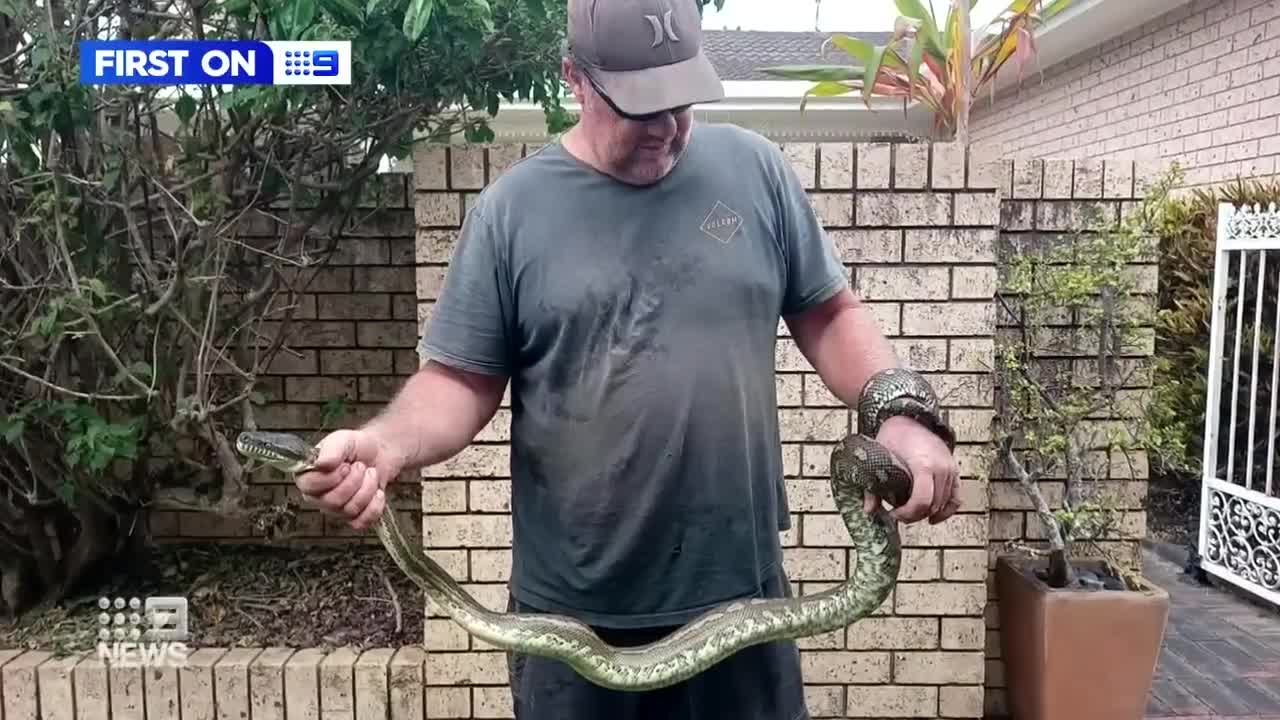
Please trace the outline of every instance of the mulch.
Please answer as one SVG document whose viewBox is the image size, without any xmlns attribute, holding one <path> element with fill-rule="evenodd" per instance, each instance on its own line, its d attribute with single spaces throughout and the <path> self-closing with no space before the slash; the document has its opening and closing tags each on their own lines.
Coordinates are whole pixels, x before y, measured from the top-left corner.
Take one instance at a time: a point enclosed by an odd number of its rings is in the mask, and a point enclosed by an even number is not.
<svg viewBox="0 0 1280 720">
<path fill-rule="evenodd" d="M 190 647 L 264 647 L 269 646 L 337 648 L 399 647 L 423 643 L 424 600 L 422 591 L 396 566 L 380 544 L 312 547 L 208 544 L 158 545 L 140 569 L 118 574 L 90 591 L 64 600 L 59 606 L 26 613 L 13 622 L 0 617 L 0 648 L 77 652 L 93 650 L 97 640 L 100 596 L 146 599 L 156 595 L 186 595 L 189 603 Z"/>
</svg>

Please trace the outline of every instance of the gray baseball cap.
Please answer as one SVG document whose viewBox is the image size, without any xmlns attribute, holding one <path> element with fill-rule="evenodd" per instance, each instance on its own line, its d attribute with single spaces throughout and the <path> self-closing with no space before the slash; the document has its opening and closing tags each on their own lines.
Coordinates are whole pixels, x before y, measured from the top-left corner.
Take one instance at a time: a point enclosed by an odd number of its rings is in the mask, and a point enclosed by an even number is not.
<svg viewBox="0 0 1280 720">
<path fill-rule="evenodd" d="M 696 0 L 568 0 L 568 23 L 567 42 L 570 52 L 608 98 L 626 114 L 644 114 L 697 103 L 721 101 L 725 96 L 721 81 L 702 48 L 701 17 Z"/>
</svg>

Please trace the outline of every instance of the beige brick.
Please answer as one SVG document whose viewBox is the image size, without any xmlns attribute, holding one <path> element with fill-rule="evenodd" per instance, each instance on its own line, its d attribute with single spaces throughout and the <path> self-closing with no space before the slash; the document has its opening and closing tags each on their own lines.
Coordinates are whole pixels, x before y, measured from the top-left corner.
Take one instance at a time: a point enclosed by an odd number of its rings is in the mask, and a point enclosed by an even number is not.
<svg viewBox="0 0 1280 720">
<path fill-rule="evenodd" d="M 73 654 L 64 657 L 47 659 L 36 668 L 36 681 L 35 685 L 38 689 L 38 703 L 40 710 L 40 720 L 75 720 L 73 672 L 75 665 L 88 654 Z M 8 692 L 0 684 L 0 692 Z"/>
<path fill-rule="evenodd" d="M 809 192 L 809 198 L 813 209 L 819 220 L 824 227 L 847 227 L 853 225 L 853 197 L 850 193 L 840 192 Z"/>
<path fill-rule="evenodd" d="M 483 147 L 450 146 L 450 188 L 455 189 L 477 189 L 483 187 L 485 182 L 485 152 Z"/>
<path fill-rule="evenodd" d="M 858 684 L 886 683 L 890 681 L 890 652 L 816 651 L 810 651 L 801 655 L 802 673 L 807 677 L 820 677 L 828 682 Z"/>
<path fill-rule="evenodd" d="M 185 720 L 215 720 L 215 684 L 214 667 L 227 650 L 210 648 L 200 648 L 190 654 L 185 664 L 179 668 L 179 681 L 181 705 L 180 716 Z M 289 720 L 295 720 L 295 715 L 289 714 Z"/>
<path fill-rule="evenodd" d="M 476 718 L 514 718 L 514 712 L 511 694 L 507 688 L 480 687 L 473 689 L 472 694 Z"/>
<path fill-rule="evenodd" d="M 437 515 L 431 517 L 424 539 L 426 547 L 435 548 L 480 547 L 509 547 L 511 542 L 511 520 L 509 515 Z"/>
<path fill-rule="evenodd" d="M 924 144 L 909 144 L 903 143 L 894 145 L 895 156 L 894 161 L 894 188 L 899 189 L 922 189 L 928 186 L 929 154 L 929 146 Z"/>
<path fill-rule="evenodd" d="M 944 300 L 948 298 L 950 281 L 948 269 L 940 267 L 897 266 L 899 267 L 866 267 L 857 269 L 855 290 L 862 297 L 868 300 Z"/>
<path fill-rule="evenodd" d="M 818 444 L 808 443 L 802 446 L 801 465 L 801 473 L 804 478 L 819 478 L 829 486 L 830 459 L 835 443 Z"/>
<path fill-rule="evenodd" d="M 955 299 L 987 299 L 995 297 L 999 285 L 997 269 L 993 267 L 956 267 L 951 270 L 952 276 L 952 288 L 951 297 Z"/>
<path fill-rule="evenodd" d="M 851 650 L 929 649 L 938 648 L 939 624 L 938 618 L 916 617 L 866 617 L 849 626 L 846 633 L 846 647 Z"/>
<path fill-rule="evenodd" d="M 1074 189 L 1072 197 L 1079 198 L 1099 198 L 1103 196 L 1104 174 L 1104 162 L 1100 159 L 1082 159 L 1075 162 L 1074 167 Z"/>
<path fill-rule="evenodd" d="M 413 154 L 414 168 L 414 185 L 417 190 L 441 190 L 447 188 L 448 159 L 446 146 L 435 144 L 421 144 L 416 147 Z"/>
<path fill-rule="evenodd" d="M 935 189 L 959 189 L 965 187 L 966 148 L 964 144 L 955 142 L 937 143 L 932 145 L 932 179 L 931 186 Z"/>
<path fill-rule="evenodd" d="M 908 338 L 891 338 L 890 341 L 895 353 L 904 364 L 918 371 L 941 371 L 946 369 L 947 359 L 947 349 L 946 340 L 942 339 Z"/>
<path fill-rule="evenodd" d="M 510 549 L 478 549 L 469 551 L 471 572 L 470 577 L 473 581 L 482 582 L 504 582 L 510 579 L 510 571 L 512 559 Z"/>
<path fill-rule="evenodd" d="M 432 479 L 421 483 L 423 491 L 422 496 L 423 500 L 422 507 L 422 512 L 439 513 L 462 512 L 466 511 L 466 482 L 462 480 L 452 480 Z"/>
<path fill-rule="evenodd" d="M 775 346 L 775 366 L 778 371 L 787 372 L 804 372 L 813 370 L 812 366 L 796 344 L 794 340 L 788 339 L 780 339 Z"/>
<path fill-rule="evenodd" d="M 894 682 L 916 684 L 955 684 L 982 683 L 984 676 L 984 655 L 978 652 L 938 651 L 934 652 L 922 651 L 901 651 L 893 653 Z"/>
<path fill-rule="evenodd" d="M 806 706 L 813 718 L 819 718 L 844 716 L 844 695 L 845 691 L 843 686 L 806 684 L 803 689 Z"/>
<path fill-rule="evenodd" d="M 285 720 L 285 703 L 284 666 L 293 653 L 292 649 L 284 647 L 272 647 L 265 649 L 250 661 L 247 669 L 249 717 L 253 720 Z M 148 686 L 152 680 L 148 676 Z"/>
<path fill-rule="evenodd" d="M 969 152 L 969 175 L 968 188 L 973 189 L 994 189 L 1000 192 L 1003 197 L 1009 196 L 1011 179 L 1011 162 L 1000 158 L 1001 152 L 999 148 L 989 143 L 972 143 Z"/>
<path fill-rule="evenodd" d="M 896 585 L 894 611 L 900 615 L 930 615 L 951 616 L 980 615 L 986 602 L 987 590 L 983 583 L 962 583 L 948 582 L 916 583 L 902 582 Z"/>
<path fill-rule="evenodd" d="M 989 338 L 954 338 L 949 340 L 949 370 L 953 372 L 986 372 L 994 369 L 994 340 Z"/>
<path fill-rule="evenodd" d="M 800 180 L 802 187 L 806 189 L 811 189 L 815 187 L 817 171 L 817 145 L 813 143 L 785 143 L 781 148 L 783 154 Z"/>
<path fill-rule="evenodd" d="M 799 374 L 777 374 L 775 379 L 777 402 L 781 407 L 793 407 L 803 404 L 803 377 Z"/>
<path fill-rule="evenodd" d="M 951 617 L 943 617 L 941 621 L 941 648 L 945 650 L 979 650 L 984 649 L 986 632 L 984 619 L 980 617 L 967 617 L 963 618 Z"/>
<path fill-rule="evenodd" d="M 996 230 L 943 228 L 945 229 L 905 230 L 905 262 L 940 263 L 994 263 L 996 259 L 996 244 L 998 236 Z M 956 271 L 969 272 L 968 267 Z"/>
<path fill-rule="evenodd" d="M 893 336 L 901 334 L 901 304 L 894 302 L 869 302 L 865 305 L 871 313 L 877 325 L 886 336 Z"/>
<path fill-rule="evenodd" d="M 936 717 L 938 706 L 938 688 L 930 686 L 907 686 L 903 685 L 863 686 L 848 687 L 848 706 L 846 716 L 851 717 L 874 718 L 899 718 L 918 717 L 931 718 Z"/>
<path fill-rule="evenodd" d="M 779 411 L 780 430 L 783 441 L 789 442 L 824 441 L 838 441 L 849 431 L 848 412 L 840 410 L 798 409 L 784 409 Z"/>
<path fill-rule="evenodd" d="M 395 650 L 391 648 L 372 648 L 362 652 L 356 661 L 353 670 L 353 683 L 356 702 L 356 720 L 386 720 L 389 711 L 388 700 L 389 685 L 388 666 Z"/>
<path fill-rule="evenodd" d="M 467 632 L 451 619 L 429 617 L 425 618 L 424 636 L 424 646 L 427 651 L 433 652 L 466 650 L 470 648 L 470 636 Z"/>
<path fill-rule="evenodd" d="M 340 647 L 328 653 L 319 665 L 318 674 L 321 716 L 324 720 L 355 719 L 355 700 L 352 667 L 358 653 L 354 648 Z"/>
<path fill-rule="evenodd" d="M 955 433 L 958 442 L 987 442 L 991 437 L 992 424 L 994 420 L 994 410 L 961 409 L 954 409 L 949 412 L 949 423 Z"/>
<path fill-rule="evenodd" d="M 822 479 L 789 478 L 785 480 L 788 505 L 792 511 L 806 513 L 814 512 L 827 513 L 834 513 L 836 509 L 831 493 L 829 481 Z"/>
<path fill-rule="evenodd" d="M 995 306 L 992 302 L 954 301 L 943 303 L 929 303 L 925 302 L 903 303 L 902 330 L 905 335 L 945 336 L 956 335 L 989 335 L 995 331 Z"/>
<path fill-rule="evenodd" d="M 983 718 L 983 687 L 975 685 L 963 686 L 954 685 L 939 687 L 939 716 L 945 718 Z"/>
<path fill-rule="evenodd" d="M 987 559 L 985 551 L 969 549 L 943 549 L 942 554 L 942 574 L 945 579 L 951 581 L 980 581 L 986 579 Z"/>
<path fill-rule="evenodd" d="M 867 192 L 856 194 L 855 219 L 860 227 L 895 226 L 944 226 L 951 222 L 952 195 L 948 193 L 906 192 L 886 193 Z"/>
<path fill-rule="evenodd" d="M 847 528 L 838 513 L 809 513 L 804 516 L 801 544 L 807 547 L 815 548 L 830 547 L 853 547 Z"/>
<path fill-rule="evenodd" d="M 1122 198 L 1126 199 L 1134 197 L 1133 189 L 1134 183 L 1134 163 L 1130 160 L 1108 159 L 1104 161 L 1103 196 L 1109 198 Z"/>
<path fill-rule="evenodd" d="M 800 581 L 842 581 L 847 577 L 845 551 L 841 549 L 832 549 L 800 547 L 787 549 L 784 554 L 784 565 L 789 579 Z"/>
<path fill-rule="evenodd" d="M 414 198 L 415 220 L 419 228 L 438 227 L 455 227 L 460 226 L 462 217 L 462 200 L 459 194 L 451 192 L 428 192 L 418 191 Z"/>
<path fill-rule="evenodd" d="M 425 691 L 424 703 L 427 718 L 467 718 L 472 716 L 469 689 L 464 687 L 428 687 Z"/>
<path fill-rule="evenodd" d="M 1037 198 L 1042 196 L 1043 160 L 1016 159 L 1013 166 L 1013 198 Z"/>
<path fill-rule="evenodd" d="M 898 576 L 900 581 L 928 581 L 940 579 L 940 564 L 941 552 L 936 549 L 904 548 L 902 551 L 900 572 Z"/>
<path fill-rule="evenodd" d="M 469 509 L 474 512 L 490 513 L 499 512 L 510 512 L 511 482 L 507 480 L 473 480 L 468 483 L 469 487 L 470 499 Z"/>
<path fill-rule="evenodd" d="M 954 197 L 954 223 L 958 226 L 967 226 L 996 227 L 1000 220 L 1000 204 L 998 196 L 993 192 L 956 193 Z"/>
<path fill-rule="evenodd" d="M 938 395 L 941 405 L 945 408 L 961 406 L 989 406 L 993 403 L 994 391 L 992 377 L 986 374 L 974 373 L 970 374 L 952 372 L 948 373 L 930 373 L 926 376 Z"/>
<path fill-rule="evenodd" d="M 510 449 L 508 445 L 470 445 L 453 457 L 442 463 L 425 468 L 423 472 L 426 477 L 510 477 L 510 469 L 509 465 Z"/>
<path fill-rule="evenodd" d="M 387 720 L 425 720 L 423 696 L 424 692 L 423 666 L 426 652 L 422 647 L 409 646 L 396 649 L 388 664 Z"/>
<path fill-rule="evenodd" d="M 91 653 L 74 667 L 72 675 L 76 714 L 76 720 L 108 720 L 110 714 L 108 674 L 106 664 Z M 183 697 L 176 698 L 180 708 L 174 709 L 166 708 L 171 716 L 187 717 L 178 711 L 185 702 L 186 691 L 184 687 Z M 212 717 L 210 712 L 202 717 Z M 0 651 L 1 659 L 4 651 Z"/>
<path fill-rule="evenodd" d="M 489 651 L 488 652 L 428 653 L 424 665 L 426 678 L 429 685 L 501 684 L 508 682 L 508 675 L 505 652 Z"/>
<path fill-rule="evenodd" d="M 864 143 L 856 146 L 856 180 L 858 189 L 888 189 L 890 185 L 892 163 L 891 156 L 891 145 L 886 143 Z"/>
<path fill-rule="evenodd" d="M 820 165 L 819 186 L 825 189 L 853 189 L 854 149 L 850 143 L 822 143 L 818 145 L 821 160 Z"/>
<path fill-rule="evenodd" d="M 1070 160 L 1058 159 L 1046 159 L 1044 163 L 1043 188 L 1042 196 L 1047 199 L 1068 199 L 1072 198 L 1074 162 Z"/>
<path fill-rule="evenodd" d="M 838 256 L 843 263 L 863 264 L 868 263 L 892 263 L 901 262 L 902 256 L 903 230 L 894 229 L 871 230 L 867 229 L 834 229 L 827 232 L 836 249 Z"/>
</svg>

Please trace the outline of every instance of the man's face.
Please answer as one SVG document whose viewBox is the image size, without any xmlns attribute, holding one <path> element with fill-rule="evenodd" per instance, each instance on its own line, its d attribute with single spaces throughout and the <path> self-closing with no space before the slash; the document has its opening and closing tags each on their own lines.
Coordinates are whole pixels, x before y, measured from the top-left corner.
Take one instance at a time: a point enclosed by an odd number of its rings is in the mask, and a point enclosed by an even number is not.
<svg viewBox="0 0 1280 720">
<path fill-rule="evenodd" d="M 618 110 L 584 72 L 566 63 L 566 75 L 581 107 L 579 125 L 595 149 L 600 162 L 614 175 L 627 182 L 645 184 L 656 182 L 668 174 L 687 146 L 692 122 L 691 110 L 686 107 L 642 117 L 626 117 Z"/>
</svg>

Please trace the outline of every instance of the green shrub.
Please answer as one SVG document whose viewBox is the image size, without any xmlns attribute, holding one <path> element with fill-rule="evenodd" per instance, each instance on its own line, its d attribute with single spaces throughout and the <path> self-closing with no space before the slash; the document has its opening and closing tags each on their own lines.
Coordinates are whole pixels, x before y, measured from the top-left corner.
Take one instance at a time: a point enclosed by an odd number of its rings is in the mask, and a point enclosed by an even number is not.
<svg viewBox="0 0 1280 720">
<path fill-rule="evenodd" d="M 1191 190 L 1170 199 L 1157 230 L 1160 256 L 1156 351 L 1153 379 L 1155 394 L 1147 415 L 1153 431 L 1151 463 L 1153 503 L 1165 502 L 1162 511 L 1175 517 L 1174 534 L 1194 532 L 1194 522 L 1199 507 L 1210 339 L 1213 285 L 1219 202 L 1242 206 L 1280 204 L 1280 181 L 1239 180 L 1221 187 Z M 1274 269 L 1269 272 L 1263 299 L 1258 380 L 1259 413 L 1255 423 L 1255 438 L 1268 437 L 1272 345 L 1277 292 Z M 1240 350 L 1242 361 L 1239 380 L 1242 392 L 1247 392 L 1251 380 L 1258 265 L 1252 252 L 1246 265 Z M 1230 422 L 1230 387 L 1239 283 L 1238 255 L 1232 255 L 1227 280 L 1223 397 L 1220 409 L 1224 427 Z M 1236 420 L 1235 451 L 1237 459 L 1248 450 L 1248 406 L 1241 402 Z M 1230 432 L 1222 432 L 1218 449 L 1224 459 Z"/>
</svg>

